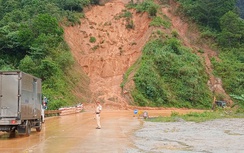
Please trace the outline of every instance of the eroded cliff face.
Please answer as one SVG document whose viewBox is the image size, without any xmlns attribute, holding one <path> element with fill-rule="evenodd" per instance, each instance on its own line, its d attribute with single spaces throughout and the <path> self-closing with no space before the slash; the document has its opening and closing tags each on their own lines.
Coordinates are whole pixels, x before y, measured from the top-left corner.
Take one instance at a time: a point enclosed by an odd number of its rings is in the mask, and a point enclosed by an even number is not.
<svg viewBox="0 0 244 153">
<path fill-rule="evenodd" d="M 104 6 L 95 6 L 91 8 L 85 14 L 85 18 L 80 20 L 82 24 L 71 27 L 65 27 L 65 39 L 70 47 L 73 55 L 75 59 L 79 64 L 82 70 L 87 74 L 90 79 L 90 83 L 89 87 L 92 93 L 90 101 L 99 100 L 108 105 L 123 105 L 128 103 L 124 98 L 120 85 L 123 79 L 123 75 L 126 71 L 141 55 L 142 48 L 148 40 L 152 30 L 149 27 L 150 19 L 147 13 L 141 14 L 131 10 L 132 16 L 131 21 L 134 25 L 134 29 L 126 27 L 129 21 L 124 17 L 120 17 L 126 10 L 124 2 L 119 1 L 107 2 Z"/>
</svg>

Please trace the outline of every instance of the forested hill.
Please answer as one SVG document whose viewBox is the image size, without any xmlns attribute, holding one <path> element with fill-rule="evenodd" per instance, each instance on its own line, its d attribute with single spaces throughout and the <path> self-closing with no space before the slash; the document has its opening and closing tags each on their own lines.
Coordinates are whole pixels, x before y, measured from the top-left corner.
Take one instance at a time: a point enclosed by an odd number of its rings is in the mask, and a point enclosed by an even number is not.
<svg viewBox="0 0 244 153">
<path fill-rule="evenodd" d="M 12 70 L 19 69 L 23 71 L 34 75 L 42 79 L 43 83 L 43 95 L 49 98 L 49 109 L 56 109 L 62 106 L 69 105 L 73 105 L 79 102 L 75 96 L 71 93 L 74 87 L 77 79 L 76 71 L 72 70 L 74 61 L 69 49 L 66 43 L 63 39 L 63 26 L 68 26 L 73 24 L 79 24 L 80 19 L 83 15 L 82 11 L 84 7 L 90 5 L 90 1 L 86 0 L 20 0 L 0 0 L 0 70 Z"/>
<path fill-rule="evenodd" d="M 73 105 L 80 102 L 84 102 L 85 100 L 74 95 L 74 89 L 79 89 L 79 92 L 84 92 L 85 86 L 89 81 L 85 75 L 79 74 L 74 70 L 76 62 L 73 57 L 67 44 L 64 39 L 64 26 L 78 26 L 82 28 L 81 19 L 85 17 L 83 11 L 86 6 L 92 7 L 99 4 L 99 0 L 4 0 L 0 0 L 0 70 L 14 70 L 18 69 L 41 78 L 43 81 L 43 94 L 50 99 L 49 109 L 56 109 L 62 106 Z M 152 0 L 145 0 L 142 2 L 131 1 L 126 7 L 127 10 L 122 11 L 120 16 L 116 16 L 116 21 L 124 17 L 127 30 L 134 30 L 135 23 L 131 19 L 133 15 L 132 10 L 142 14 L 147 13 L 151 21 L 150 27 L 159 28 L 151 34 L 153 39 L 146 44 L 142 52 L 142 57 L 133 72 L 136 75 L 132 78 L 135 82 L 135 89 L 131 94 L 132 99 L 131 103 L 144 106 L 164 106 L 187 107 L 210 108 L 213 95 L 220 99 L 224 99 L 223 95 L 216 95 L 207 88 L 207 77 L 202 64 L 201 59 L 184 47 L 178 38 L 178 31 L 171 31 L 171 26 L 170 19 L 166 19 L 162 12 L 162 7 L 166 7 L 172 4 L 173 0 L 161 0 L 157 3 Z M 243 16 L 243 0 L 175 0 L 179 5 L 177 12 L 179 16 L 185 16 L 186 21 L 197 23 L 201 32 L 201 40 L 205 42 L 209 42 L 209 46 L 215 49 L 218 53 L 220 60 L 211 59 L 212 64 L 215 76 L 221 78 L 224 87 L 227 94 L 233 95 L 237 102 L 244 106 L 241 99 L 241 95 L 244 94 L 244 22 L 238 13 L 236 6 L 239 7 Z M 89 43 L 96 42 L 96 38 L 92 38 Z M 205 52 L 199 48 L 198 53 Z M 106 27 L 114 23 L 106 23 Z M 85 82 L 79 82 L 82 78 Z M 123 54 L 123 47 L 120 48 Z M 131 46 L 136 45 L 131 42 Z M 168 34 L 164 31 L 170 31 Z M 121 0 L 121 4 L 125 1 Z"/>
<path fill-rule="evenodd" d="M 242 0 L 237 0 L 237 6 L 239 9 L 241 17 L 244 19 L 244 1 Z"/>
</svg>

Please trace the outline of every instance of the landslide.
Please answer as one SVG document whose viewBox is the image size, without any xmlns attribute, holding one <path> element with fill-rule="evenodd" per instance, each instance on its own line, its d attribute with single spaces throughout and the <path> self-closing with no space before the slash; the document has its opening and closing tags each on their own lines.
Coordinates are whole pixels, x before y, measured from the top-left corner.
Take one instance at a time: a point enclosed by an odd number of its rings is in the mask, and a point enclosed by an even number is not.
<svg viewBox="0 0 244 153">
<path fill-rule="evenodd" d="M 87 92 L 80 93 L 79 97 L 85 97 L 87 103 L 91 103 L 97 100 L 101 101 L 105 107 L 112 108 L 112 107 L 127 108 L 128 106 L 128 99 L 125 99 L 123 92 L 120 86 L 125 73 L 135 62 L 141 55 L 141 51 L 143 47 L 149 39 L 154 28 L 149 26 L 151 19 L 149 18 L 147 13 L 137 13 L 133 10 L 129 10 L 132 14 L 132 19 L 135 29 L 127 28 L 128 22 L 125 18 L 120 16 L 126 11 L 125 5 L 128 1 L 117 0 L 115 1 L 108 2 L 102 6 L 93 6 L 85 12 L 85 18 L 80 19 L 81 23 L 80 25 L 65 27 L 65 39 L 70 47 L 72 53 L 80 68 L 76 70 L 85 72 L 89 79 L 89 85 L 87 85 Z M 225 95 L 226 101 L 230 101 L 230 99 L 225 92 L 220 79 L 214 77 L 210 59 L 214 58 L 218 59 L 216 52 L 204 44 L 195 43 L 200 39 L 200 35 L 198 31 L 190 28 L 189 24 L 183 21 L 179 16 L 175 14 L 178 4 L 173 1 L 170 1 L 169 5 L 165 5 L 161 10 L 172 22 L 171 30 L 176 30 L 178 33 L 181 40 L 185 46 L 192 48 L 193 51 L 204 59 L 206 71 L 209 76 L 208 86 L 212 92 Z M 202 54 L 196 51 L 201 49 L 205 52 Z M 167 29 L 161 29 L 168 33 Z M 81 82 L 85 80 L 77 80 Z"/>
<path fill-rule="evenodd" d="M 80 71 L 84 71 L 89 78 L 90 82 L 88 87 L 91 92 L 90 96 L 82 94 L 81 96 L 89 96 L 87 103 L 95 102 L 93 100 L 99 100 L 106 106 L 126 107 L 127 102 L 122 95 L 122 91 L 120 85 L 123 79 L 123 75 L 130 66 L 140 57 L 142 48 L 148 40 L 151 33 L 151 28 L 149 28 L 150 20 L 147 13 L 136 13 L 135 11 L 131 10 L 134 29 L 126 27 L 128 22 L 122 15 L 126 9 L 125 6 L 126 1 L 114 1 L 106 3 L 102 6 L 94 6 L 85 12 L 85 18 L 81 19 L 81 23 L 82 24 L 65 28 L 65 39 L 71 49 L 73 56 L 80 66 Z"/>
</svg>

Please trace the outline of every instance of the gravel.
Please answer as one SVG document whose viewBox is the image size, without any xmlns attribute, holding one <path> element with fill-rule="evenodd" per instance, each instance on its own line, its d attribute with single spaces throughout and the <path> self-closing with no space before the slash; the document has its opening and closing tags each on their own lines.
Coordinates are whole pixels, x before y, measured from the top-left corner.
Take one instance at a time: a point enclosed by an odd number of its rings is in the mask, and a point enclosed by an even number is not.
<svg viewBox="0 0 244 153">
<path fill-rule="evenodd" d="M 132 137 L 133 147 L 127 148 L 125 152 L 128 153 L 173 153 L 177 152 L 182 153 L 230 153 L 244 153 L 244 119 L 219 119 L 217 120 L 209 121 L 200 123 L 180 121 L 181 122 L 170 122 L 162 123 L 148 122 L 144 122 L 142 128 L 136 131 Z"/>
</svg>

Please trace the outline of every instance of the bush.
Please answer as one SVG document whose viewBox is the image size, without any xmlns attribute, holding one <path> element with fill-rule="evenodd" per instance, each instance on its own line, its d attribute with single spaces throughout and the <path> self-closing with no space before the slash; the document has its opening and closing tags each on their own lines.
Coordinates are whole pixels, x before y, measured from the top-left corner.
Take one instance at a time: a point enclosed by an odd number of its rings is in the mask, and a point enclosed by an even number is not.
<svg viewBox="0 0 244 153">
<path fill-rule="evenodd" d="M 135 27 L 133 20 L 128 20 L 126 26 L 127 29 L 134 29 Z"/>
<path fill-rule="evenodd" d="M 135 4 L 133 3 L 128 3 L 130 4 L 126 6 L 129 8 L 134 8 L 138 11 L 136 12 L 149 12 L 147 13 L 151 16 L 156 16 L 157 12 L 157 10 L 159 7 L 159 5 L 158 5 L 151 0 L 146 0 L 144 1 L 140 3 L 140 2 Z"/>
<path fill-rule="evenodd" d="M 95 43 L 96 42 L 96 38 L 94 37 L 90 37 L 90 40 L 88 40 L 92 43 Z"/>
<path fill-rule="evenodd" d="M 154 26 L 158 27 L 163 26 L 166 28 L 170 28 L 171 25 L 170 22 L 165 21 L 160 17 L 156 16 L 158 17 L 154 17 L 150 24 L 150 26 Z"/>
<path fill-rule="evenodd" d="M 171 32 L 172 36 L 172 37 L 177 38 L 178 38 L 179 35 L 177 31 L 175 30 L 174 30 Z"/>
<path fill-rule="evenodd" d="M 123 13 L 121 17 L 130 18 L 132 18 L 132 13 L 131 12 L 126 10 L 124 13 L 124 15 Z"/>
<path fill-rule="evenodd" d="M 135 104 L 141 106 L 147 106 L 148 105 L 148 101 L 139 91 L 135 90 L 133 90 L 132 95 L 134 99 Z"/>
<path fill-rule="evenodd" d="M 148 12 L 150 16 L 156 16 L 157 14 L 157 6 L 155 5 L 153 5 L 148 8 Z"/>
</svg>

